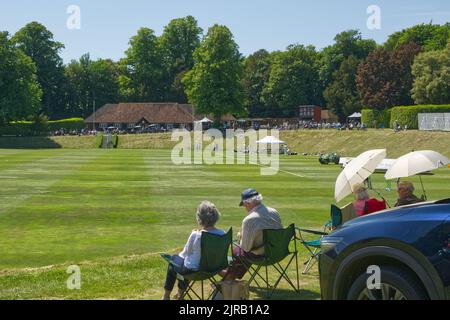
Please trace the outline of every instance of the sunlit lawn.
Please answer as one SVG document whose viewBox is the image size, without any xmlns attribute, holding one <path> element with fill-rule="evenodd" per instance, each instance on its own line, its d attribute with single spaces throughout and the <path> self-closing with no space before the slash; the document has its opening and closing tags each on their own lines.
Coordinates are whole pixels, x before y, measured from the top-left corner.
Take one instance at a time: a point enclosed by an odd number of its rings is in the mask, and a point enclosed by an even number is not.
<svg viewBox="0 0 450 320">
<path fill-rule="evenodd" d="M 337 166 L 321 166 L 315 157 L 284 157 L 281 161 L 281 172 L 274 176 L 260 176 L 260 167 L 252 165 L 214 166 L 176 166 L 172 164 L 169 151 L 144 150 L 0 150 L 0 299 L 94 299 L 160 299 L 166 265 L 159 256 L 159 252 L 177 252 L 184 244 L 191 230 L 196 227 L 195 211 L 201 200 L 209 200 L 215 203 L 223 215 L 218 227 L 225 229 L 233 227 L 236 235 L 245 213 L 238 206 L 241 190 L 253 186 L 263 194 L 266 204 L 278 209 L 286 226 L 292 222 L 303 227 L 320 229 L 328 217 L 329 207 L 333 202 L 334 182 L 341 169 Z M 320 299 L 317 269 L 300 278 L 302 292 L 297 296 L 284 281 L 276 298 L 291 299 Z M 434 176 L 425 176 L 424 180 L 430 199 L 450 197 L 449 170 L 444 168 Z M 78 264 L 82 272 L 82 289 L 77 291 L 66 289 L 67 265 Z M 395 201 L 395 193 L 384 191 L 388 185 L 382 179 L 382 175 L 376 175 L 375 184 L 391 203 Z M 306 251 L 301 248 L 300 267 L 307 258 Z M 260 297 L 260 293 L 252 293 L 254 298 Z M 291 268 L 291 276 L 296 272 Z"/>
</svg>

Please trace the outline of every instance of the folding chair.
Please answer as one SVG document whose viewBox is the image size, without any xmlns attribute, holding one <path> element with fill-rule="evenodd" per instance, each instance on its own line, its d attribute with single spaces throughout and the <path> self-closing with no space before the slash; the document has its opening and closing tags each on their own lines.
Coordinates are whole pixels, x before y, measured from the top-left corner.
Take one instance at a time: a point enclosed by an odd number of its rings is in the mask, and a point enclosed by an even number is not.
<svg viewBox="0 0 450 320">
<path fill-rule="evenodd" d="M 298 251 L 297 250 L 295 226 L 293 224 L 286 229 L 274 230 L 263 230 L 263 238 L 264 256 L 259 259 L 253 259 L 241 256 L 236 258 L 243 264 L 246 266 L 250 273 L 249 286 L 254 281 L 260 289 L 266 289 L 266 297 L 270 299 L 278 286 L 282 279 L 285 279 L 294 290 L 299 293 Z M 290 279 L 286 272 L 290 266 L 295 258 L 297 277 L 297 287 Z M 269 267 L 273 267 L 279 275 L 277 279 L 272 286 L 269 281 L 268 270 Z M 284 268 L 280 263 L 289 256 L 291 256 Z M 290 244 L 293 240 L 294 244 L 294 251 L 290 251 Z M 265 288 L 258 283 L 257 278 L 265 283 Z M 265 275 L 261 275 L 260 272 L 264 266 L 265 271 Z"/>
<path fill-rule="evenodd" d="M 192 301 L 194 297 L 200 300 L 205 300 L 204 284 L 205 280 L 212 284 L 213 290 L 208 296 L 206 300 L 210 300 L 219 289 L 217 280 L 214 278 L 217 274 L 230 266 L 230 260 L 228 255 L 231 249 L 232 241 L 232 229 L 230 229 L 228 233 L 221 236 L 206 232 L 202 232 L 201 243 L 201 257 L 199 270 L 185 275 L 176 274 L 179 281 L 188 280 L 189 284 L 187 289 L 180 298 L 181 301 L 187 297 Z M 167 255 L 161 255 L 167 262 L 173 265 L 176 265 L 171 256 Z M 201 294 L 197 293 L 194 289 L 194 285 L 199 282 L 201 285 Z"/>
<path fill-rule="evenodd" d="M 329 231 L 333 231 L 343 223 L 343 214 L 341 209 L 335 205 L 331 205 L 331 220 L 327 222 L 324 226 L 323 232 L 305 229 L 297 228 L 297 230 L 299 233 L 299 239 L 300 241 L 310 254 L 309 259 L 304 263 L 305 267 L 302 273 L 304 275 L 309 273 L 309 272 L 318 261 L 318 257 L 320 253 L 321 245 L 321 241 L 323 237 L 328 235 Z M 304 233 L 314 235 L 319 237 L 312 240 L 306 240 Z"/>
</svg>

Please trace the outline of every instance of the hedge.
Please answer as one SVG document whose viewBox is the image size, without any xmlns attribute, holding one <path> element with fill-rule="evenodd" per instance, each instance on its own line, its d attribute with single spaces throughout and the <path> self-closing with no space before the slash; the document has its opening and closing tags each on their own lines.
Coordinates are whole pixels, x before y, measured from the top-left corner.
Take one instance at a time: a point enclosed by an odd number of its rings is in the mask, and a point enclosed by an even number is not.
<svg viewBox="0 0 450 320">
<path fill-rule="evenodd" d="M 0 135 L 17 136 L 33 136 L 46 135 L 51 132 L 63 129 L 71 131 L 72 130 L 80 130 L 84 128 L 84 120 L 81 118 L 69 118 L 71 119 L 66 119 L 54 121 L 49 121 L 38 125 L 31 121 L 20 121 L 12 122 L 5 126 L 0 127 Z"/>
<path fill-rule="evenodd" d="M 391 111 L 390 109 L 386 110 L 381 110 L 383 111 L 368 109 L 363 109 L 362 112 L 362 118 L 361 120 L 367 127 L 372 128 L 380 128 L 382 124 L 386 128 L 390 126 Z"/>
<path fill-rule="evenodd" d="M 34 135 L 34 131 L 32 127 L 32 122 L 28 122 L 22 121 L 24 122 L 19 122 L 9 123 L 8 125 L 4 126 L 0 126 L 0 135 L 11 136 L 32 136 Z"/>
<path fill-rule="evenodd" d="M 418 115 L 421 113 L 443 113 L 450 112 L 450 105 L 419 105 L 415 106 L 401 106 L 395 107 L 391 109 L 391 115 L 390 126 L 393 127 L 393 123 L 397 120 L 401 126 L 406 126 L 410 129 L 418 129 Z"/>
<path fill-rule="evenodd" d="M 55 121 L 49 121 L 49 126 L 48 126 L 50 131 L 56 131 L 61 129 L 72 130 L 81 130 L 85 127 L 84 120 L 81 118 L 69 118 L 71 119 L 66 119 Z"/>
</svg>

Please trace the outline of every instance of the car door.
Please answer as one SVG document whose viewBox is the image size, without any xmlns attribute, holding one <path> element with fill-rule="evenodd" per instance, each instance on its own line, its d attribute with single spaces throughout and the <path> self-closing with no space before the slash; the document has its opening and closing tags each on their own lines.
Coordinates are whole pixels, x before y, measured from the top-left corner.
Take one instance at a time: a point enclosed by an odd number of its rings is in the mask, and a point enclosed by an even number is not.
<svg viewBox="0 0 450 320">
<path fill-rule="evenodd" d="M 443 264 L 442 273 L 443 273 L 441 277 L 442 277 L 446 292 L 447 297 L 450 301 L 450 215 L 449 215 L 443 225 L 443 227 L 444 245 L 441 254 L 442 252 Z"/>
</svg>

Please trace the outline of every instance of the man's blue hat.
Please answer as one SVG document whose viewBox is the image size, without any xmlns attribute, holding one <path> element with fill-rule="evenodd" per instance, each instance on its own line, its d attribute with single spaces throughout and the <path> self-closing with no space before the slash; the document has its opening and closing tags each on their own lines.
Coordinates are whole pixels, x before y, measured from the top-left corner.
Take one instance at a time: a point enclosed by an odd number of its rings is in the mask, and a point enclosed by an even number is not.
<svg viewBox="0 0 450 320">
<path fill-rule="evenodd" d="M 244 200 L 245 201 L 259 195 L 259 193 L 254 189 L 248 189 L 244 191 L 241 196 L 241 201 L 239 205 L 241 208 L 244 204 Z"/>
</svg>

